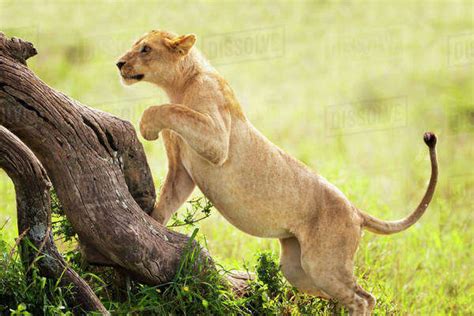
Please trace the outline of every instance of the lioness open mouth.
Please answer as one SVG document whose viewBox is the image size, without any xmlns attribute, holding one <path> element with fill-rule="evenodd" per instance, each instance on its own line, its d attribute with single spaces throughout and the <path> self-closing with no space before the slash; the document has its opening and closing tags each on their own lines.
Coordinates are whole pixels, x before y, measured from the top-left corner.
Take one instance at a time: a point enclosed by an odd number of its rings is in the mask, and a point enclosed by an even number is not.
<svg viewBox="0 0 474 316">
<path fill-rule="evenodd" d="M 144 78 L 144 75 L 142 74 L 137 74 L 139 75 L 127 76 L 123 75 L 121 76 L 125 79 L 129 79 L 140 80 Z"/>
</svg>

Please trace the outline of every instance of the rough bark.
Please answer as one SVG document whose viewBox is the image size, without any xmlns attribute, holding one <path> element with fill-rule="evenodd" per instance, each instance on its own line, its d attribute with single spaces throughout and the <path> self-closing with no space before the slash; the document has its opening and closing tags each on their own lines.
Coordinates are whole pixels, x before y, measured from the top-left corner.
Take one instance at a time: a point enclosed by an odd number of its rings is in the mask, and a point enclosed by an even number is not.
<svg viewBox="0 0 474 316">
<path fill-rule="evenodd" d="M 49 191 L 51 185 L 44 169 L 32 152 L 15 136 L 5 128 L 0 125 L 0 168 L 4 169 L 15 185 L 19 232 L 22 237 L 20 247 L 22 261 L 28 272 L 34 263 L 36 264 L 41 274 L 56 280 L 60 279 L 62 285 L 72 284 L 74 293 L 74 305 L 89 311 L 93 310 L 107 313 L 105 308 L 89 286 L 78 274 L 67 265 L 55 246 L 51 231 L 51 207 Z M 28 241 L 33 244 L 34 248 L 29 245 Z"/>
</svg>

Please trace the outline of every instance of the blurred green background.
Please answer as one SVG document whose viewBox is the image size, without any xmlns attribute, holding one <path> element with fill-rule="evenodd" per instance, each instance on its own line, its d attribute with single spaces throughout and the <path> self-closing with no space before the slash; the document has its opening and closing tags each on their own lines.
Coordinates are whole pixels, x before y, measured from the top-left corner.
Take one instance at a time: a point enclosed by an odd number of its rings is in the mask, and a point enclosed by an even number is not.
<svg viewBox="0 0 474 316">
<path fill-rule="evenodd" d="M 341 189 L 356 205 L 381 218 L 398 219 L 413 210 L 421 198 L 429 177 L 428 151 L 422 140 L 423 131 L 435 131 L 439 137 L 440 178 L 434 200 L 423 218 L 408 231 L 386 238 L 366 233 L 357 256 L 357 274 L 369 291 L 392 302 L 401 313 L 416 315 L 452 314 L 473 314 L 473 222 L 474 145 L 474 6 L 472 1 L 332 2 L 275 2 L 105 1 L 0 1 L 0 30 L 10 36 L 21 37 L 34 43 L 40 53 L 29 62 L 29 67 L 51 86 L 90 106 L 115 114 L 136 124 L 144 109 L 167 101 L 165 94 L 154 86 L 144 83 L 125 88 L 120 82 L 114 61 L 142 34 L 152 29 L 162 29 L 182 33 L 196 33 L 198 40 L 197 45 L 233 87 L 249 119 L 273 142 L 327 178 Z M 279 251 L 277 241 L 251 237 L 232 227 L 215 211 L 200 226 L 212 255 L 227 268 L 240 268 L 255 261 L 255 252 L 265 249 Z M 9 242 L 17 236 L 14 186 L 4 172 L 0 170 L 0 224 Z M 166 156 L 162 145 L 159 141 L 143 143 L 158 187 L 166 174 Z"/>
</svg>

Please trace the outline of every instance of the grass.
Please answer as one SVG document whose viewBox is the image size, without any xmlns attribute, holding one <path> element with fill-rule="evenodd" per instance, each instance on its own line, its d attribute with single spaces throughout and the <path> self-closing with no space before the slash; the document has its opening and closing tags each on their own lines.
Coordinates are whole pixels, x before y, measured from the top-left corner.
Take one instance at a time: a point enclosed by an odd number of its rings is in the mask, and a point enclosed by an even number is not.
<svg viewBox="0 0 474 316">
<path fill-rule="evenodd" d="M 221 267 L 217 271 L 208 269 L 206 265 L 198 261 L 200 248 L 189 248 L 183 257 L 173 280 L 165 285 L 151 286 L 138 283 L 131 280 L 122 278 L 111 268 L 90 266 L 82 260 L 81 255 L 75 246 L 77 242 L 75 233 L 70 229 L 70 223 L 62 216 L 63 212 L 59 204 L 53 204 L 52 211 L 57 222 L 52 231 L 62 241 L 67 240 L 71 250 L 65 252 L 65 258 L 70 266 L 87 281 L 107 309 L 113 314 L 135 315 L 139 314 L 166 315 L 287 315 L 311 314 L 315 309 L 325 314 L 334 313 L 344 314 L 343 310 L 333 302 L 328 302 L 299 293 L 286 282 L 282 276 L 276 257 L 267 251 L 257 255 L 256 276 L 249 284 L 248 294 L 242 297 L 234 294 L 224 280 L 227 271 Z M 60 286 L 58 282 L 41 276 L 34 265 L 27 276 L 24 271 L 17 247 L 12 247 L 0 238 L 0 314 L 23 315 L 45 314 L 50 315 L 69 315 L 82 313 L 70 303 L 70 297 L 74 294 L 70 288 Z M 174 223 L 180 225 L 191 217 L 186 215 L 183 219 L 175 218 Z M 197 239 L 199 229 L 195 228 L 189 240 Z M 193 201 L 193 210 L 201 206 L 199 201 Z M 20 247 L 30 247 L 32 243 L 22 243 Z M 194 221 L 185 225 L 189 227 L 193 225 Z"/>
<path fill-rule="evenodd" d="M 46 2 L 0 1 L 0 29 L 10 34 L 34 41 L 40 53 L 30 61 L 30 67 L 50 85 L 87 104 L 136 122 L 146 107 L 167 102 L 164 94 L 153 86 L 142 84 L 125 89 L 119 82 L 114 62 L 142 32 L 156 28 L 197 34 L 199 46 L 233 87 L 251 121 L 273 142 L 323 175 L 342 190 L 357 206 L 381 218 L 392 219 L 400 218 L 412 210 L 420 200 L 429 176 L 428 154 L 421 138 L 425 130 L 435 131 L 439 137 L 440 178 L 434 200 L 420 222 L 406 232 L 387 237 L 365 234 L 357 256 L 356 272 L 363 286 L 379 299 L 377 314 L 446 315 L 473 315 L 473 227 L 472 202 L 473 182 L 474 80 L 472 47 L 474 28 L 472 1 L 428 2 L 410 1 L 395 3 L 389 6 L 381 2 L 318 3 L 302 2 L 260 2 L 250 5 L 234 2 L 161 2 Z M 278 241 L 249 237 L 229 224 L 213 210 L 210 217 L 197 223 L 201 238 L 205 237 L 211 253 L 226 269 L 253 267 L 258 264 L 257 252 L 268 251 L 278 256 Z M 11 181 L 0 171 L 0 222 L 12 218 L 2 231 L 2 239 L 11 245 L 16 234 L 14 189 Z M 144 142 L 157 187 L 166 173 L 165 153 L 161 144 Z M 243 45 L 249 45 L 247 50 L 236 50 Z"/>
</svg>

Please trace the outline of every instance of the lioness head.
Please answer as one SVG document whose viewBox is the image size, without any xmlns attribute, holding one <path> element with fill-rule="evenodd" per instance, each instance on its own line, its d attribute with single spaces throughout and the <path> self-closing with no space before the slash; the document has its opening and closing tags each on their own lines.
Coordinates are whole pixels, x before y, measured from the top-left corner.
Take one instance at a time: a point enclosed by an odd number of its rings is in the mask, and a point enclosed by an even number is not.
<svg viewBox="0 0 474 316">
<path fill-rule="evenodd" d="M 139 39 L 132 47 L 132 48 L 121 57 L 116 64 L 120 71 L 122 79 L 125 84 L 130 85 L 139 81 L 146 81 L 158 84 L 165 84 L 171 81 L 179 74 L 180 64 L 183 58 L 189 53 L 197 38 L 193 34 L 178 36 L 172 33 L 161 31 L 151 31 Z"/>
</svg>

